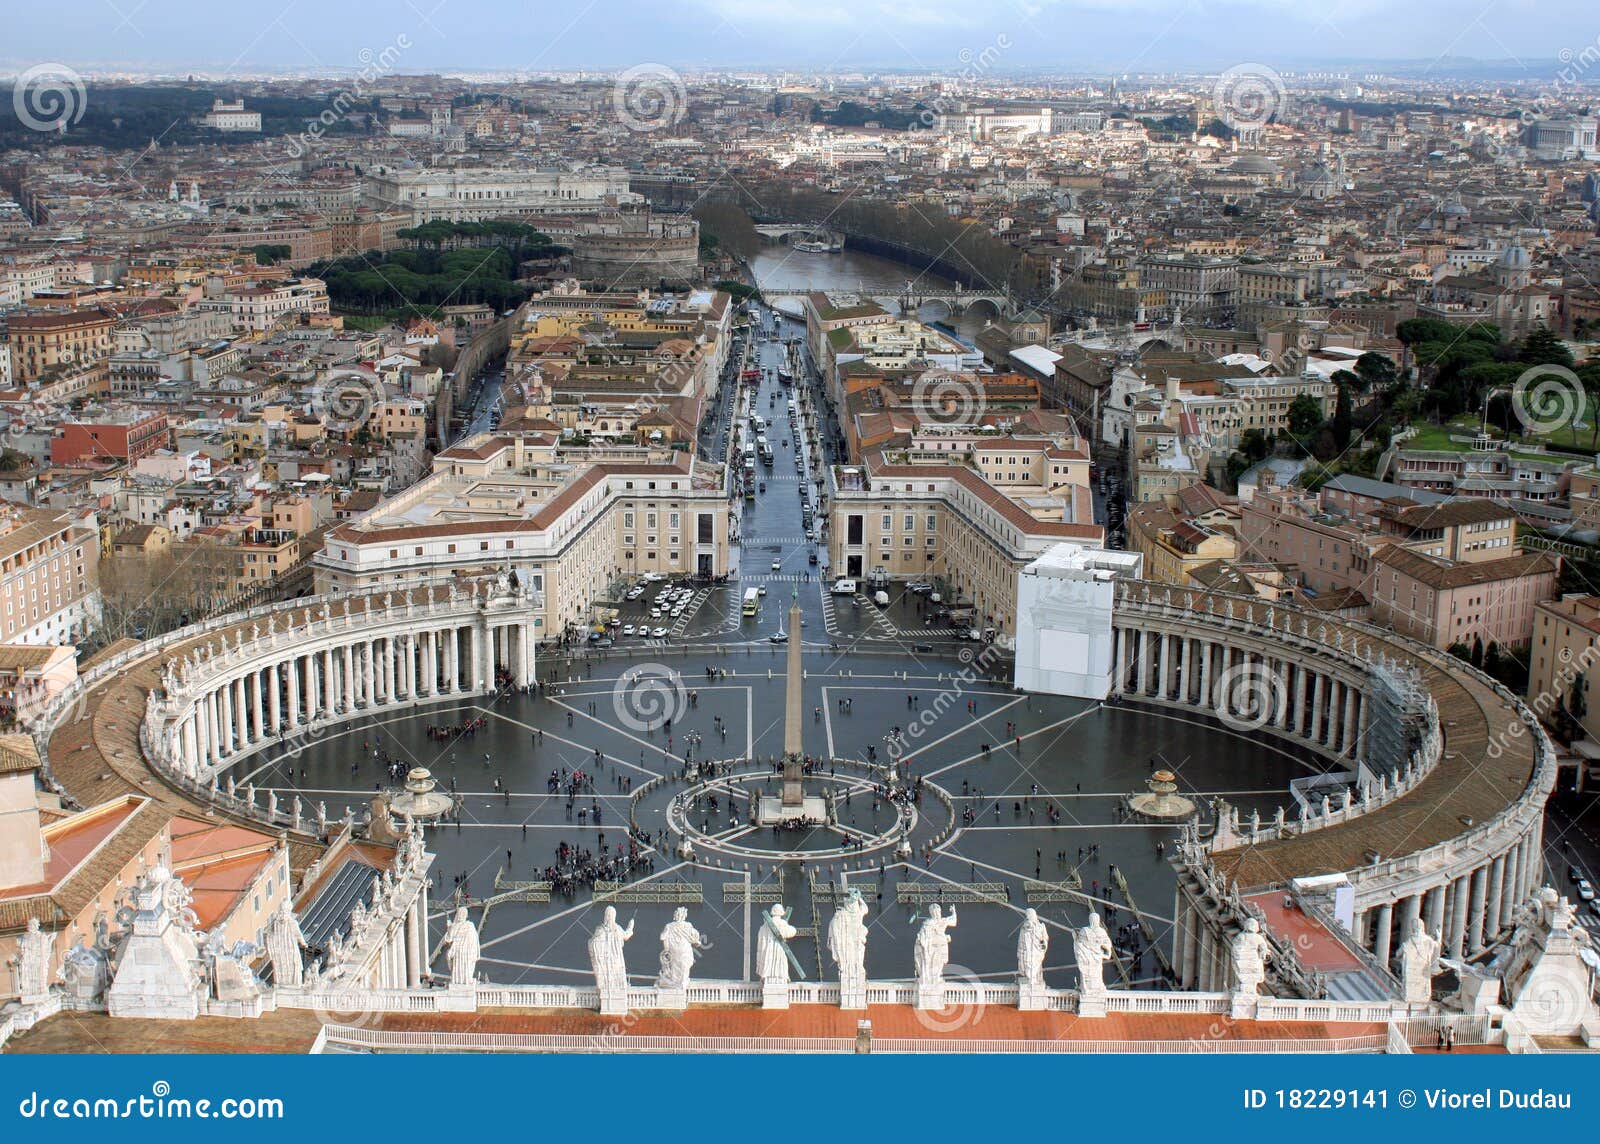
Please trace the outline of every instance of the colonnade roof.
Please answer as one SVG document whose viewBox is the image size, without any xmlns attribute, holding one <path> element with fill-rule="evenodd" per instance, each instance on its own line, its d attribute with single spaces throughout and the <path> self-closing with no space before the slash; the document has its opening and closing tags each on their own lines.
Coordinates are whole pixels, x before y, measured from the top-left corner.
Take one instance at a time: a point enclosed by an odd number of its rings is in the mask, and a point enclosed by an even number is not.
<svg viewBox="0 0 1600 1144">
<path fill-rule="evenodd" d="M 1537 756 L 1535 739 L 1514 706 L 1464 665 L 1457 671 L 1413 654 L 1403 641 L 1385 642 L 1364 631 L 1357 633 L 1364 645 L 1418 666 L 1423 687 L 1437 704 L 1445 754 L 1429 774 L 1405 795 L 1344 822 L 1299 835 L 1212 853 L 1212 862 L 1221 875 L 1245 888 L 1284 884 L 1290 879 L 1351 871 L 1372 864 L 1374 854 L 1386 862 L 1437 846 L 1495 817 L 1516 802 L 1536 776 Z M 1489 757 L 1491 743 L 1499 744 L 1498 757 Z"/>
</svg>

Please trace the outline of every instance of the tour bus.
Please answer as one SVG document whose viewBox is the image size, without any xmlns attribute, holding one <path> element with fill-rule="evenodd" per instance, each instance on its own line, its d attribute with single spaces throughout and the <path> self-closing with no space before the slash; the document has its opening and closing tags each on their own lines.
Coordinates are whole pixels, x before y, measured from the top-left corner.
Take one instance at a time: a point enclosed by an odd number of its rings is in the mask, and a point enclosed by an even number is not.
<svg viewBox="0 0 1600 1144">
<path fill-rule="evenodd" d="M 759 593 L 757 588 L 751 588 L 746 590 L 743 596 L 742 614 L 747 617 L 758 615 L 759 605 Z"/>
</svg>

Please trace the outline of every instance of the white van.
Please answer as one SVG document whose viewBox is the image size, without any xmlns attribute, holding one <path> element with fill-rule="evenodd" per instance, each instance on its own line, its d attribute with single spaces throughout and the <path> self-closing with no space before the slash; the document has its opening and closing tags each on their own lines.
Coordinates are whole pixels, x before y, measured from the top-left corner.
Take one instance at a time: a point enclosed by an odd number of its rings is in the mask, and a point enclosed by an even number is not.
<svg viewBox="0 0 1600 1144">
<path fill-rule="evenodd" d="M 857 584 L 855 580 L 851 579 L 840 579 L 835 581 L 831 589 L 832 594 L 837 595 L 855 595 L 857 591 Z"/>
</svg>

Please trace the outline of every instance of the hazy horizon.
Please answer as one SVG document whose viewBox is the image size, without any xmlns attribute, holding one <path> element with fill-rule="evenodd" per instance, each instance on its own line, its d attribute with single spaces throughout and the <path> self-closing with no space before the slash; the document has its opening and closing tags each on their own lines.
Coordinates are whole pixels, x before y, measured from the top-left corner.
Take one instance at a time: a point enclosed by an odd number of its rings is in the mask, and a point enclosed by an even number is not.
<svg viewBox="0 0 1600 1144">
<path fill-rule="evenodd" d="M 678 0 L 669 4 L 480 0 L 425 0 L 377 5 L 331 0 L 312 6 L 297 0 L 224 14 L 195 0 L 100 0 L 100 4 L 9 13 L 0 69 L 18 72 L 48 60 L 91 72 L 252 77 L 354 71 L 373 55 L 400 45 L 395 73 L 501 73 L 623 69 L 649 60 L 680 68 L 1017 74 L 1025 71 L 1085 75 L 1208 72 L 1251 59 L 1296 70 L 1398 65 L 1418 75 L 1488 72 L 1507 81 L 1545 79 L 1566 68 L 1586 82 L 1600 27 L 1592 5 L 1566 0 L 1499 0 L 1486 6 L 1419 0 L 1400 7 L 1361 0 L 1313 6 L 1273 0 L 1003 0 L 992 7 L 948 0 Z"/>
</svg>

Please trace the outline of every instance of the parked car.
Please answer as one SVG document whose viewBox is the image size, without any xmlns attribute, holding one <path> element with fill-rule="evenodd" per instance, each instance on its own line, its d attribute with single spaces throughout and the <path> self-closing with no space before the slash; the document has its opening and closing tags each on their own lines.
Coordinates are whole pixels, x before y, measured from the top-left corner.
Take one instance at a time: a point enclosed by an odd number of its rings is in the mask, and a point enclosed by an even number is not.
<svg viewBox="0 0 1600 1144">
<path fill-rule="evenodd" d="M 655 638 L 665 638 L 668 634 L 668 629 L 659 625 L 650 634 Z"/>
<path fill-rule="evenodd" d="M 1586 879 L 1580 879 L 1576 884 L 1576 893 L 1580 900 L 1585 902 L 1594 901 L 1596 897 L 1595 892 L 1590 882 Z"/>
</svg>

